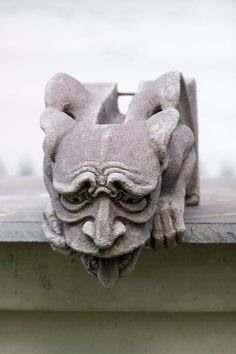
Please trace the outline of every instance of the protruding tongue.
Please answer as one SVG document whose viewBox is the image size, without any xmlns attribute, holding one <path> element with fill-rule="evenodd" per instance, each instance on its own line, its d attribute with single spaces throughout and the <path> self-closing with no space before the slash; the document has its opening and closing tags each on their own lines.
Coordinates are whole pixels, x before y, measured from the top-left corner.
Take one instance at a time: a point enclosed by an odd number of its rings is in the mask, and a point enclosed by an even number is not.
<svg viewBox="0 0 236 354">
<path fill-rule="evenodd" d="M 108 259 L 102 258 L 98 259 L 99 264 L 98 265 L 98 270 L 97 275 L 98 279 L 102 284 L 104 287 L 108 288 L 112 288 L 116 283 L 119 279 L 119 270 L 118 263 L 119 265 L 118 257 Z"/>
</svg>

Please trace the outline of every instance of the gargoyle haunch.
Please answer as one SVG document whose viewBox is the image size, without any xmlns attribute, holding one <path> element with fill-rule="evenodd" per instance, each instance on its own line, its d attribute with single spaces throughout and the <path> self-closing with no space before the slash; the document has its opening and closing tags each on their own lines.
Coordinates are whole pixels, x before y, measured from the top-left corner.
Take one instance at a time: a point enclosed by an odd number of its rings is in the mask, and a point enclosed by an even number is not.
<svg viewBox="0 0 236 354">
<path fill-rule="evenodd" d="M 118 93 L 115 84 L 83 84 L 66 74 L 57 74 L 47 83 L 45 98 L 46 108 L 41 117 L 41 128 L 45 131 L 44 152 L 44 172 L 45 184 L 50 196 L 50 201 L 45 212 L 44 232 L 53 249 L 66 254 L 80 255 L 83 264 L 89 273 L 94 274 L 105 287 L 112 287 L 118 279 L 133 270 L 140 252 L 147 244 L 155 249 L 163 246 L 170 247 L 181 241 L 184 237 L 185 227 L 183 217 L 185 203 L 192 205 L 197 204 L 199 200 L 197 144 L 197 122 L 196 89 L 194 80 L 185 80 L 180 72 L 169 72 L 156 80 L 142 83 L 131 101 L 126 116 L 120 113 L 118 107 Z"/>
</svg>

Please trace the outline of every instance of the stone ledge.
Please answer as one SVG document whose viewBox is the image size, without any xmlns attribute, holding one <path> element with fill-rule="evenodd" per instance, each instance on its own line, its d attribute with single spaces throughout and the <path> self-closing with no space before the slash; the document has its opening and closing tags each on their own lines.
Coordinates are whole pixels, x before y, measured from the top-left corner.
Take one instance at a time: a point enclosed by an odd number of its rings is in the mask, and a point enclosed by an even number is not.
<svg viewBox="0 0 236 354">
<path fill-rule="evenodd" d="M 186 234 L 185 239 L 183 243 L 192 244 L 221 244 L 236 243 L 236 223 L 223 224 L 217 223 L 203 223 L 195 224 L 191 223 L 186 225 Z M 47 241 L 42 231 L 41 224 L 42 223 L 34 221 L 36 222 L 0 222 L 0 242 L 28 242 L 43 243 Z"/>
<path fill-rule="evenodd" d="M 185 221 L 187 230 L 186 234 L 185 243 L 191 244 L 200 243 L 236 243 L 236 178 L 223 178 L 203 181 L 201 185 L 201 202 L 200 206 L 194 207 L 187 207 L 185 213 Z M 48 196 L 45 190 L 42 179 L 25 177 L 26 178 L 11 178 L 0 181 L 0 242 L 47 242 L 41 230 L 42 217 L 42 213 L 47 202 Z"/>
</svg>

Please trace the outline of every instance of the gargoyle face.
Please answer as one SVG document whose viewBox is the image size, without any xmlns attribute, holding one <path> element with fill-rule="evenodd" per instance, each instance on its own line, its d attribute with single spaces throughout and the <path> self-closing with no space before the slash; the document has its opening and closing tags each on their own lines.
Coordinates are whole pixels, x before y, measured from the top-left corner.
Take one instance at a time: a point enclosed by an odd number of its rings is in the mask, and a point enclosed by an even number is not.
<svg viewBox="0 0 236 354">
<path fill-rule="evenodd" d="M 44 231 L 52 247 L 60 251 L 66 250 L 81 255 L 82 262 L 90 273 L 96 275 L 101 283 L 107 287 L 112 287 L 119 278 L 132 270 L 140 252 L 151 235 L 153 215 L 156 209 L 161 187 L 161 176 L 167 160 L 167 148 L 170 137 L 178 122 L 179 116 L 177 110 L 173 109 L 164 110 L 163 112 L 142 104 L 143 100 L 137 95 L 125 118 L 119 111 L 117 105 L 118 94 L 115 87 L 106 86 L 86 88 L 75 79 L 65 74 L 57 74 L 48 83 L 45 96 L 46 108 L 41 117 L 41 126 L 45 133 L 45 148 L 44 171 L 45 183 L 51 199 L 49 211 L 45 213 Z"/>
<path fill-rule="evenodd" d="M 127 274 L 134 266 L 141 249 L 150 237 L 152 217 L 155 211 L 159 194 L 161 183 L 159 162 L 153 151 L 147 129 L 143 122 L 138 124 L 116 125 L 95 125 L 91 127 L 83 123 L 79 124 L 59 142 L 53 170 L 54 206 L 58 217 L 63 223 L 65 239 L 68 246 L 73 250 L 83 255 L 82 260 L 88 271 L 96 275 L 105 286 L 113 286 L 120 276 Z M 145 161 L 141 158 L 144 153 Z"/>
</svg>

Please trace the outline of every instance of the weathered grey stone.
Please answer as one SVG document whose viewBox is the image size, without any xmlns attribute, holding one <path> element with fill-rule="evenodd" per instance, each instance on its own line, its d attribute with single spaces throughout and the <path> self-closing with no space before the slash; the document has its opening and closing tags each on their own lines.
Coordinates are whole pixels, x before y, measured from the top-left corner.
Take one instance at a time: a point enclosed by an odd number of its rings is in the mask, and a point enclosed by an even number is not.
<svg viewBox="0 0 236 354">
<path fill-rule="evenodd" d="M 133 270 L 139 255 L 147 242 L 154 248 L 174 246 L 183 239 L 185 231 L 183 216 L 185 201 L 191 205 L 199 203 L 197 148 L 197 121 L 195 84 L 193 80 L 185 81 L 179 72 L 169 72 L 155 81 L 143 83 L 133 98 L 125 116 L 119 112 L 117 102 L 118 94 L 114 84 L 83 85 L 75 79 L 65 74 L 57 74 L 47 83 L 45 100 L 46 108 L 41 117 L 41 126 L 45 133 L 44 152 L 44 170 L 45 184 L 50 195 L 50 200 L 45 213 L 44 231 L 53 249 L 65 254 L 76 254 L 81 256 L 81 260 L 88 272 L 96 276 L 105 287 L 113 287 L 118 279 Z"/>
</svg>

